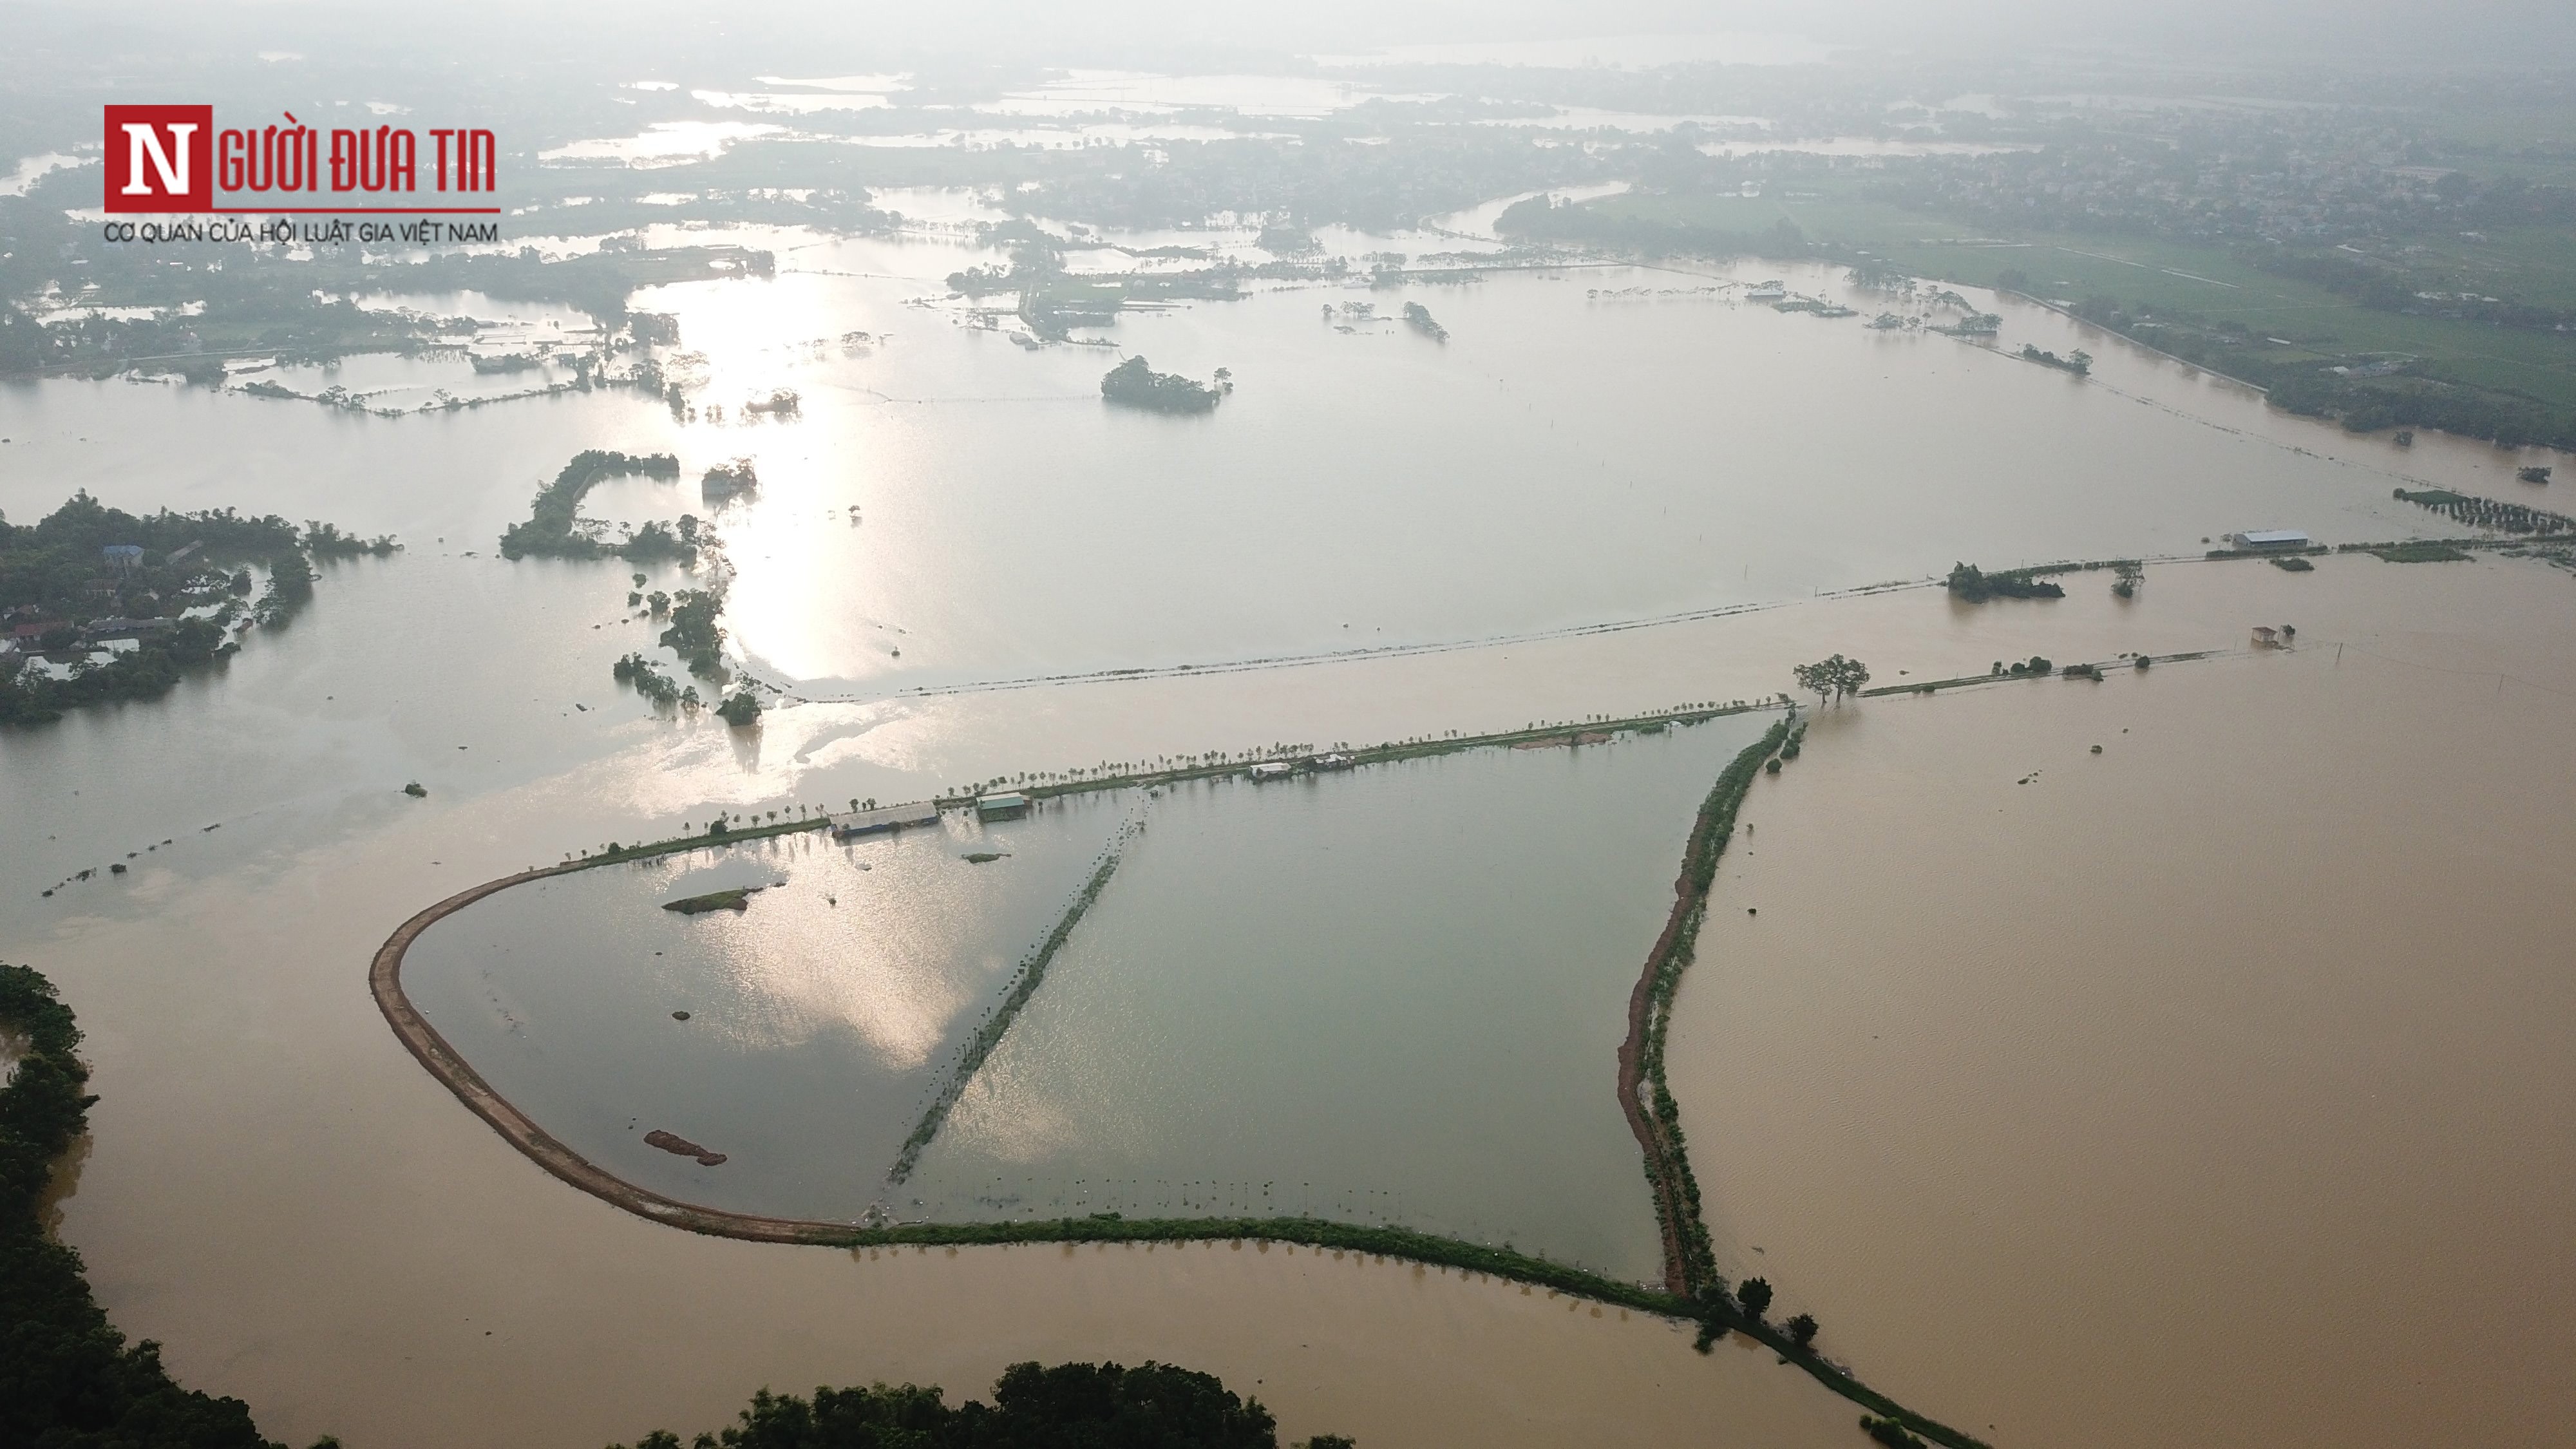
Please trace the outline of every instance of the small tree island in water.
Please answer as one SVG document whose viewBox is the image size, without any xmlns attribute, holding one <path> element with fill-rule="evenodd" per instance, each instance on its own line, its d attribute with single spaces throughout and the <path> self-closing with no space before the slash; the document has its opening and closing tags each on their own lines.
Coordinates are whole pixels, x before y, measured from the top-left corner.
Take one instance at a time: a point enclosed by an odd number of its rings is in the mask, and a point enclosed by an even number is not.
<svg viewBox="0 0 2576 1449">
<path fill-rule="evenodd" d="M 1107 401 L 1125 406 L 1168 413 L 1199 413 L 1213 410 L 1231 385 L 1224 370 L 1218 372 L 1218 385 L 1214 387 L 1180 375 L 1154 372 L 1141 354 L 1122 363 L 1104 375 L 1100 390 Z"/>
<path fill-rule="evenodd" d="M 1969 602 L 1982 602 L 1995 598 L 2046 599 L 2063 598 L 2065 589 L 2055 582 L 2035 577 L 2031 570 L 2011 570 L 1988 573 L 1975 566 L 1958 563 L 1947 577 L 1946 588 L 1951 595 Z"/>
<path fill-rule="evenodd" d="M 685 915 L 695 915 L 721 910 L 729 910 L 739 913 L 747 910 L 749 896 L 758 887 L 738 887 L 684 898 L 664 903 L 661 909 Z"/>
</svg>

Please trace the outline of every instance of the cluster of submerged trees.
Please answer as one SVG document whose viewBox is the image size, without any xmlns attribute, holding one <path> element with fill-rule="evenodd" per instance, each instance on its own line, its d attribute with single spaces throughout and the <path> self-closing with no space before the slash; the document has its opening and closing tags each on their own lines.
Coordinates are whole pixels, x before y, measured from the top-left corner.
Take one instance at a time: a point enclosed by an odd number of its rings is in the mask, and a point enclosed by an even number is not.
<svg viewBox="0 0 2576 1449">
<path fill-rule="evenodd" d="M 654 663 L 639 652 L 632 652 L 615 662 L 612 669 L 613 677 L 631 687 L 657 706 L 673 706 L 692 711 L 700 707 L 701 700 L 694 686 L 680 687 Z"/>
<path fill-rule="evenodd" d="M 738 457 L 728 462 L 711 466 L 701 476 L 701 494 L 710 504 L 719 504 L 735 497 L 758 491 L 758 478 L 753 461 L 747 457 Z"/>
<path fill-rule="evenodd" d="M 1113 1445 L 1152 1449 L 1279 1449 L 1274 1417 L 1256 1400 L 1243 1400 L 1213 1376 L 1149 1361 L 1132 1369 L 1115 1364 L 1013 1365 L 994 1383 L 991 1406 L 973 1401 L 951 1407 L 937 1387 L 818 1388 L 811 1399 L 759 1391 L 732 1427 L 695 1437 L 695 1449 L 1081 1449 Z M 1296 1449 L 1354 1449 L 1354 1440 L 1325 1433 L 1302 1442 Z M 666 1430 L 639 1439 L 633 1449 L 680 1449 L 682 1440 Z"/>
<path fill-rule="evenodd" d="M 2060 598 L 2065 594 L 2062 585 L 2039 577 L 2029 570 L 1985 572 L 1976 566 L 1958 562 L 1946 579 L 1946 588 L 1951 595 L 1970 602 L 1981 602 L 1994 598 Z"/>
<path fill-rule="evenodd" d="M 2392 490 L 2395 499 L 2412 502 L 2462 523 L 2507 533 L 2548 536 L 2576 529 L 2576 519 L 2551 511 L 2439 489 L 2411 491 L 2401 486 Z"/>
<path fill-rule="evenodd" d="M 1189 414 L 1212 411 L 1224 395 L 1233 391 L 1230 370 L 1218 368 L 1213 386 L 1180 375 L 1153 372 L 1142 354 L 1123 362 L 1103 376 L 1101 387 L 1104 398 L 1112 403 L 1152 411 Z"/>
<path fill-rule="evenodd" d="M 2080 376 L 2088 374 L 2093 360 L 2089 354 L 2078 349 L 2063 358 L 2052 352 L 2026 343 L 2017 355 L 2023 360 L 2070 372 Z"/>
<path fill-rule="evenodd" d="M 656 706 L 677 708 L 693 714 L 703 703 L 694 685 L 680 686 L 641 652 L 631 652 L 617 660 L 611 668 L 614 679 L 630 686 Z M 729 725 L 740 726 L 755 722 L 764 710 L 756 695 L 747 687 L 723 698 L 714 712 Z"/>
<path fill-rule="evenodd" d="M 668 560 L 691 561 L 698 550 L 698 521 L 692 516 L 682 515 L 675 526 L 656 520 L 646 522 L 625 540 L 610 544 L 599 537 L 605 525 L 577 518 L 578 506 L 591 487 L 609 478 L 628 475 L 676 479 L 680 462 L 671 454 L 635 455 L 605 450 L 583 450 L 532 499 L 530 520 L 507 529 L 499 542 L 503 557 L 514 560 L 527 556 L 581 558 L 620 557 L 639 563 Z"/>
<path fill-rule="evenodd" d="M 576 516 L 583 497 L 597 483 L 616 476 L 678 477 L 679 460 L 671 454 L 636 455 L 596 449 L 580 452 L 534 498 L 530 519 L 509 529 L 501 539 L 501 554 L 513 560 L 528 556 L 582 558 L 620 557 L 636 563 L 663 561 L 693 563 L 702 551 L 717 549 L 717 541 L 694 516 L 683 514 L 674 526 L 650 520 L 620 543 L 602 541 L 602 525 Z M 709 588 L 641 593 L 646 576 L 638 572 L 626 600 L 630 607 L 645 606 L 651 617 L 668 621 L 657 642 L 675 652 L 692 675 L 718 685 L 728 679 L 721 654 L 726 631 L 716 622 L 725 602 L 720 581 Z M 703 703 L 694 685 L 681 686 L 641 653 L 632 652 L 613 663 L 612 675 L 657 705 L 694 710 Z M 708 469 L 704 485 L 710 496 L 745 491 L 757 485 L 749 459 L 738 459 Z M 746 725 L 757 719 L 763 706 L 746 688 L 722 699 L 714 711 L 729 724 Z M 310 573 L 306 569 L 303 586 L 309 592 Z"/>
<path fill-rule="evenodd" d="M 663 646 L 674 650 L 694 675 L 713 680 L 723 675 L 721 652 L 725 631 L 715 622 L 724 602 L 720 592 L 711 590 L 683 590 L 672 597 L 669 613 L 671 622 L 657 640 Z"/>
<path fill-rule="evenodd" d="M 1870 671 L 1864 663 L 1836 654 L 1825 660 L 1793 667 L 1793 674 L 1800 688 L 1818 695 L 1820 706 L 1860 692 L 1870 679 Z"/>
</svg>

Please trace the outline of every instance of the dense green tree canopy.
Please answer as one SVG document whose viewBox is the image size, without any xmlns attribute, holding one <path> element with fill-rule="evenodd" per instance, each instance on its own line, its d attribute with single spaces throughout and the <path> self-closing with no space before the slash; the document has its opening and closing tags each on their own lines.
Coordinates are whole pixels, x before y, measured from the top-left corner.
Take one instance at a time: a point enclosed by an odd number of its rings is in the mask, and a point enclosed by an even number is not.
<svg viewBox="0 0 2576 1449">
<path fill-rule="evenodd" d="M 700 1449 L 1082 1449 L 1277 1449 L 1275 1420 L 1257 1401 L 1244 1401 L 1211 1375 L 1149 1362 L 1130 1369 L 1116 1364 L 1014 1365 L 994 1384 L 991 1406 L 978 1402 L 949 1407 L 938 1389 L 908 1385 L 816 1390 L 811 1399 L 760 1392 L 734 1425 L 692 1441 Z M 682 1440 L 666 1430 L 639 1439 L 634 1449 L 680 1449 Z M 1350 1445 L 1348 1440 L 1327 1436 L 1312 1443 Z"/>
<path fill-rule="evenodd" d="M 258 1434 L 244 1403 L 181 1388 L 167 1376 L 154 1343 L 128 1344 L 90 1294 L 78 1253 L 47 1238 L 40 1225 L 37 1206 L 54 1164 L 85 1125 L 87 1109 L 96 1099 L 85 1092 L 87 1073 L 75 1054 L 80 1034 L 49 982 L 31 968 L 0 963 L 0 1023 L 25 1037 L 28 1050 L 0 1097 L 0 1444 L 45 1449 L 276 1449 Z"/>
</svg>

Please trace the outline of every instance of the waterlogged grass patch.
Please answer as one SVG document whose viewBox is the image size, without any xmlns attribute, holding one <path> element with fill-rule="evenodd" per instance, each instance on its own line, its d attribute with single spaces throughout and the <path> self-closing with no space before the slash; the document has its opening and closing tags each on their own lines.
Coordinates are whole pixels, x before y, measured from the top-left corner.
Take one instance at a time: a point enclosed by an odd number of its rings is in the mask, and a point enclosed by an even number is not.
<svg viewBox="0 0 2576 1449">
<path fill-rule="evenodd" d="M 747 911 L 748 897 L 760 887 L 742 887 L 716 891 L 664 903 L 661 909 L 685 915 L 693 915 L 728 909 L 738 913 Z"/>
</svg>

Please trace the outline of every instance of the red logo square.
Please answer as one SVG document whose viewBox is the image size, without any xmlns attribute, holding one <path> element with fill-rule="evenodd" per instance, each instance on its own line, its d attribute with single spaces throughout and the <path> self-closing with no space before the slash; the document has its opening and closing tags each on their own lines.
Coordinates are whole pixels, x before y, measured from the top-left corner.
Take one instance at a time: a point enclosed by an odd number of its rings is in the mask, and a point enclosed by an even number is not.
<svg viewBox="0 0 2576 1449">
<path fill-rule="evenodd" d="M 105 112 L 105 211 L 112 213 L 210 212 L 214 189 L 214 138 L 211 105 L 106 105 Z"/>
</svg>

